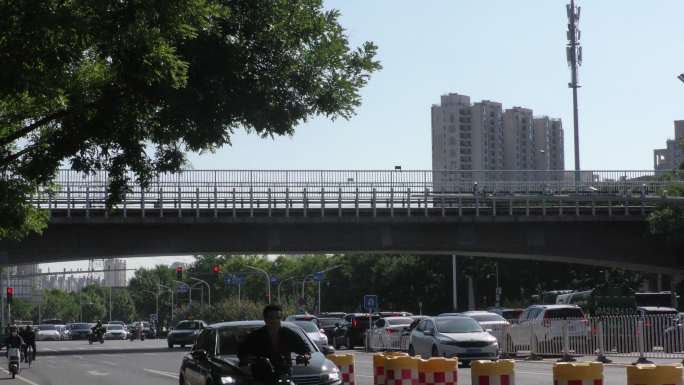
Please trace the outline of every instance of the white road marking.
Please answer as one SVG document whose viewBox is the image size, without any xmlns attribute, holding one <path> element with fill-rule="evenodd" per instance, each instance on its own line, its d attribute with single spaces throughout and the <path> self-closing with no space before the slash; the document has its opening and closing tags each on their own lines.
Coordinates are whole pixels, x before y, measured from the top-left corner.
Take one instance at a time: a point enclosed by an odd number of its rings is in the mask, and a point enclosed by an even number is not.
<svg viewBox="0 0 684 385">
<path fill-rule="evenodd" d="M 92 370 L 87 372 L 89 375 L 96 376 L 106 376 L 110 374 L 107 372 L 100 372 Z"/>
<path fill-rule="evenodd" d="M 28 384 L 33 385 L 40 385 L 24 377 L 20 376 L 17 375 L 16 378 Z M 1 370 L 7 374 L 10 375 L 10 372 L 7 370 L 0 368 L 0 370 Z"/>
<path fill-rule="evenodd" d="M 531 372 L 525 371 L 515 370 L 515 373 L 529 374 L 540 375 L 547 375 L 551 374 L 549 372 L 545 373 L 535 372 Z"/>
<path fill-rule="evenodd" d="M 78 355 L 74 355 L 73 357 L 79 360 L 83 360 L 84 359 L 83 356 Z"/>
<path fill-rule="evenodd" d="M 156 374 L 169 377 L 174 379 L 178 379 L 178 375 L 170 372 L 159 371 L 155 370 L 147 369 L 142 369 L 145 371 Z"/>
</svg>

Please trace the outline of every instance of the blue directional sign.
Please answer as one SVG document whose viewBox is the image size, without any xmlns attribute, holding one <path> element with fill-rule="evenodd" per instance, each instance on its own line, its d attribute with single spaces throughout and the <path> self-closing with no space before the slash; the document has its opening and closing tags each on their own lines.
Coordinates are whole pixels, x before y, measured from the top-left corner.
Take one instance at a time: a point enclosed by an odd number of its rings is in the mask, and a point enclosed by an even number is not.
<svg viewBox="0 0 684 385">
<path fill-rule="evenodd" d="M 317 272 L 313 274 L 313 279 L 318 282 L 323 281 L 325 278 L 325 273 L 321 272 Z"/>
<path fill-rule="evenodd" d="M 232 285 L 234 282 L 234 276 L 231 274 L 228 274 L 224 275 L 224 284 L 227 285 Z"/>
<path fill-rule="evenodd" d="M 376 295 L 365 295 L 364 298 L 364 308 L 365 308 L 367 312 L 372 312 L 378 309 L 378 296 Z"/>
<path fill-rule="evenodd" d="M 235 283 L 239 285 L 244 285 L 246 281 L 246 276 L 236 275 L 234 281 L 235 279 Z"/>
<path fill-rule="evenodd" d="M 272 284 L 276 284 L 278 281 L 278 280 L 277 276 L 273 275 L 270 276 L 270 281 Z"/>
<path fill-rule="evenodd" d="M 186 284 L 182 284 L 177 287 L 177 292 L 182 293 L 187 293 L 189 290 L 189 286 Z"/>
</svg>

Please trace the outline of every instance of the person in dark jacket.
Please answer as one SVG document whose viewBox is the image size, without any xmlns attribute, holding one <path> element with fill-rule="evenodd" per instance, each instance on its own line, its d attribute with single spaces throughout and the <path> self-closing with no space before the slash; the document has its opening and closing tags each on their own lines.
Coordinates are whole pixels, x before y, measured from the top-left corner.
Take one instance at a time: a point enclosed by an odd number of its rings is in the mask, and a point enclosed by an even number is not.
<svg viewBox="0 0 684 385">
<path fill-rule="evenodd" d="M 21 335 L 26 345 L 27 351 L 30 346 L 32 353 L 31 360 L 36 360 L 36 335 L 31 325 L 27 325 Z"/>
<path fill-rule="evenodd" d="M 267 305 L 263 311 L 263 315 L 266 325 L 248 334 L 246 338 L 238 347 L 238 356 L 241 366 L 248 366 L 250 357 L 259 357 L 268 358 L 275 368 L 291 367 L 291 353 L 296 353 L 300 355 L 308 355 L 312 352 L 309 347 L 304 341 L 301 336 L 294 331 L 281 325 L 282 313 L 282 309 L 277 305 Z"/>
<path fill-rule="evenodd" d="M 23 338 L 18 334 L 18 330 L 16 326 L 13 325 L 8 328 L 10 333 L 5 339 L 3 344 L 7 349 L 9 355 L 9 348 L 16 348 L 21 349 L 24 344 Z"/>
</svg>

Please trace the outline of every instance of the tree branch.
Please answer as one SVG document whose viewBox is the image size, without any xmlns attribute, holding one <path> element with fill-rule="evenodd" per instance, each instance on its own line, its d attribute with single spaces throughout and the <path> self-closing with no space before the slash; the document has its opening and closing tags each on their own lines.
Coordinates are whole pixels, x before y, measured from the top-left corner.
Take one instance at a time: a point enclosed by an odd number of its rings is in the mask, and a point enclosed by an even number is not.
<svg viewBox="0 0 684 385">
<path fill-rule="evenodd" d="M 60 110 L 41 119 L 7 136 L 0 139 L 0 147 L 5 146 L 37 129 L 54 120 L 65 116 L 73 112 L 67 110 Z"/>
</svg>

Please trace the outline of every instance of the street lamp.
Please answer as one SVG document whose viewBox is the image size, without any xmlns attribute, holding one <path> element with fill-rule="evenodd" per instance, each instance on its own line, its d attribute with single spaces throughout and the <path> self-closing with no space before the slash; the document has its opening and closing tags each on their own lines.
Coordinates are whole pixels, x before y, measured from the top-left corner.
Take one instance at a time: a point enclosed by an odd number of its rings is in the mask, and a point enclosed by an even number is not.
<svg viewBox="0 0 684 385">
<path fill-rule="evenodd" d="M 318 280 L 318 313 L 321 313 L 321 280 Z M 331 267 L 318 272 L 319 274 L 323 274 L 332 270 L 337 269 L 343 266 L 344 265 L 337 265 L 332 267 Z"/>
<path fill-rule="evenodd" d="M 268 302 L 270 305 L 271 301 L 271 293 L 270 280 L 270 276 L 268 272 L 260 268 L 251 266 L 244 266 L 247 268 L 264 273 L 266 277 L 267 292 L 268 298 Z"/>
<path fill-rule="evenodd" d="M 201 287 L 201 305 L 203 308 L 203 300 L 204 296 L 203 291 L 203 283 L 199 282 L 191 286 L 189 286 L 189 304 L 191 303 L 192 299 L 192 293 L 193 289 L 197 287 Z"/>
<path fill-rule="evenodd" d="M 280 288 L 281 290 L 281 285 L 286 281 L 297 278 L 295 277 L 297 276 L 292 276 L 281 280 L 278 284 L 277 290 L 278 300 L 280 304 L 282 304 L 282 300 L 281 293 Z"/>
<path fill-rule="evenodd" d="M 159 286 L 157 292 L 155 292 L 147 290 L 142 290 L 142 292 L 145 292 L 150 293 L 155 296 L 155 313 L 157 325 L 158 327 L 159 319 Z"/>
<path fill-rule="evenodd" d="M 165 288 L 165 290 L 169 291 L 171 295 L 170 312 L 170 318 L 169 322 L 172 322 L 173 318 L 174 306 L 174 292 L 172 287 L 159 283 L 158 284 L 158 292 L 160 288 Z"/>
<path fill-rule="evenodd" d="M 202 283 L 206 285 L 208 290 L 208 305 L 211 306 L 211 291 L 209 283 L 203 280 L 197 278 L 191 277 L 189 278 L 192 280 L 197 281 Z M 203 304 L 203 299 L 202 301 L 202 306 Z"/>
</svg>

